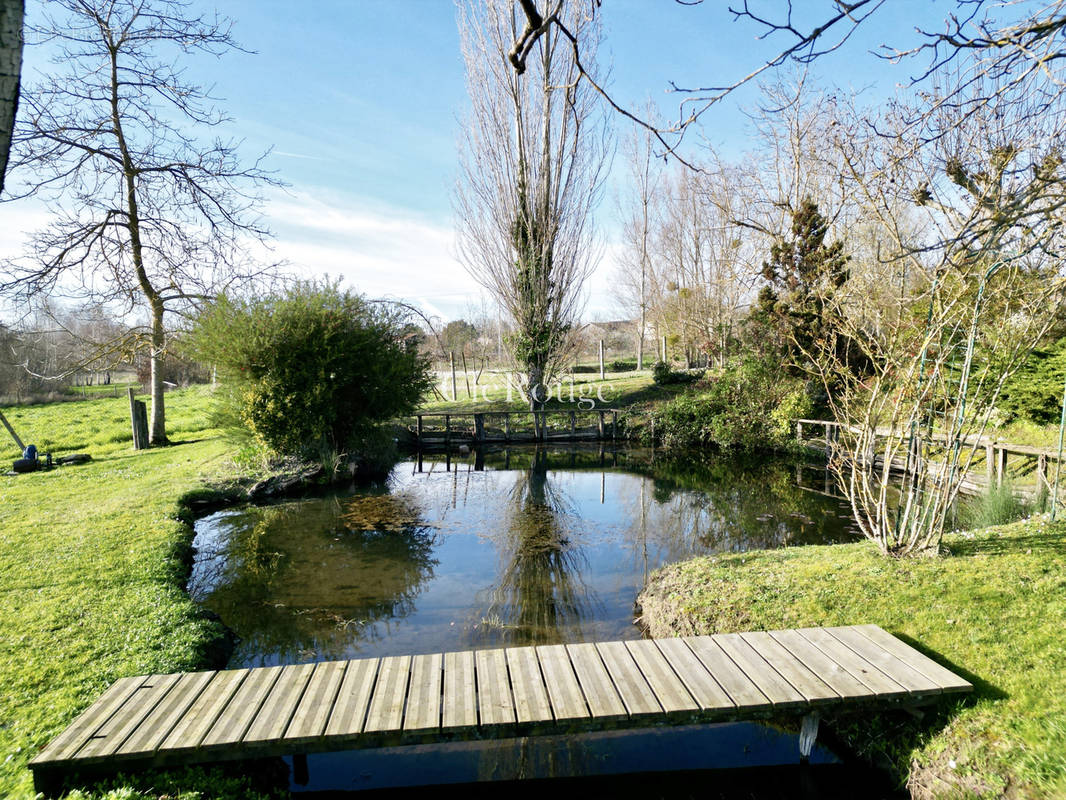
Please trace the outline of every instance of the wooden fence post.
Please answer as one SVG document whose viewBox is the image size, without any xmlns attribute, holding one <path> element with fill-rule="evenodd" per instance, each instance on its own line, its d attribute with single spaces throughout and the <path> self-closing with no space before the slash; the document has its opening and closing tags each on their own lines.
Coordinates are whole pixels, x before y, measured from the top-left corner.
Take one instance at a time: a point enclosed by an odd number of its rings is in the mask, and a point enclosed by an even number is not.
<svg viewBox="0 0 1066 800">
<path fill-rule="evenodd" d="M 505 441 L 510 441 L 511 434 L 510 423 L 510 412 L 504 412 L 504 431 Z"/>
<path fill-rule="evenodd" d="M 1037 491 L 1038 493 L 1042 491 L 1044 486 L 1048 484 L 1047 477 L 1047 453 L 1042 453 L 1038 455 L 1037 468 Z"/>
<path fill-rule="evenodd" d="M 1001 486 L 1005 479 L 1007 472 L 1007 451 L 1005 447 L 1001 447 L 997 449 L 996 470 L 996 482 L 997 486 Z"/>
<path fill-rule="evenodd" d="M 798 442 L 802 442 L 802 422 L 798 420 L 795 422 L 796 438 Z"/>
<path fill-rule="evenodd" d="M 147 449 L 148 445 L 148 432 L 146 407 L 144 403 L 135 399 L 134 387 L 128 387 L 128 395 L 130 406 L 133 446 L 135 450 Z"/>
<path fill-rule="evenodd" d="M 450 415 L 445 413 L 445 441 L 446 447 L 450 447 L 451 436 L 450 421 Z"/>
<path fill-rule="evenodd" d="M 598 438 L 602 441 L 605 437 L 605 421 L 604 417 L 605 413 L 603 410 L 598 410 Z"/>
<path fill-rule="evenodd" d="M 454 351 L 450 351 L 450 367 L 451 373 L 452 395 L 452 401 L 457 402 L 456 373 L 456 367 L 454 355 Z"/>
<path fill-rule="evenodd" d="M 475 441 L 481 444 L 484 440 L 484 413 L 474 413 L 475 433 Z"/>
<path fill-rule="evenodd" d="M 604 348 L 604 340 L 600 339 L 598 351 L 599 353 L 599 376 L 601 381 L 605 379 L 605 371 Z"/>
<path fill-rule="evenodd" d="M 612 410 L 612 440 L 617 440 L 617 434 L 618 414 L 617 410 Z"/>
<path fill-rule="evenodd" d="M 986 469 L 986 478 L 987 482 L 990 487 L 993 485 L 994 478 L 995 454 L 995 448 L 994 443 L 985 445 Z"/>
<path fill-rule="evenodd" d="M 547 433 L 546 412 L 542 410 L 538 412 L 534 412 L 534 421 L 536 426 L 536 415 L 540 414 L 539 437 L 542 441 L 547 439 Z"/>
<path fill-rule="evenodd" d="M 572 439 L 576 438 L 576 412 L 572 410 L 569 412 L 570 428 L 570 435 Z"/>
<path fill-rule="evenodd" d="M 416 436 L 417 444 L 421 447 L 423 436 L 423 432 L 424 428 L 423 423 L 423 415 L 417 415 L 416 430 Z"/>
</svg>

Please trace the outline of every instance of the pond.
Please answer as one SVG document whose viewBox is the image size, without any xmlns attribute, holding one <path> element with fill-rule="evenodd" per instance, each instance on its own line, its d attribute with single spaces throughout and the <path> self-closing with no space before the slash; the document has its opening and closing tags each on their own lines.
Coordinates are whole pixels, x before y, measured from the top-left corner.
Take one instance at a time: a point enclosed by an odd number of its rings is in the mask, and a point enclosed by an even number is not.
<svg viewBox="0 0 1066 800">
<path fill-rule="evenodd" d="M 190 596 L 217 614 L 239 638 L 229 666 L 237 667 L 530 644 L 640 638 L 633 604 L 649 573 L 661 565 L 695 555 L 851 540 L 856 536 L 846 504 L 836 496 L 823 468 L 779 459 L 740 459 L 705 453 L 663 459 L 646 450 L 522 446 L 475 452 L 469 456 L 423 455 L 397 464 L 386 482 L 315 498 L 221 511 L 197 521 L 196 560 L 189 586 Z M 795 739 L 758 725 L 707 726 L 696 738 L 727 743 L 731 766 L 795 761 Z M 675 763 L 677 746 L 666 732 L 636 735 L 644 751 L 670 757 L 669 768 L 709 769 L 706 759 Z M 488 756 L 482 751 L 445 750 L 437 755 L 461 781 L 466 757 L 471 781 L 480 776 Z M 389 758 L 381 756 L 360 789 L 402 783 L 410 767 L 391 768 Z M 317 775 L 333 773 L 340 757 L 322 757 Z M 596 758 L 626 764 L 615 743 Z M 497 745 L 492 760 L 529 760 Z M 579 774 L 589 773 L 588 753 L 599 752 L 589 743 Z M 832 753 L 819 749 L 812 761 L 835 761 Z M 420 771 L 433 763 L 432 752 L 419 755 Z"/>
</svg>

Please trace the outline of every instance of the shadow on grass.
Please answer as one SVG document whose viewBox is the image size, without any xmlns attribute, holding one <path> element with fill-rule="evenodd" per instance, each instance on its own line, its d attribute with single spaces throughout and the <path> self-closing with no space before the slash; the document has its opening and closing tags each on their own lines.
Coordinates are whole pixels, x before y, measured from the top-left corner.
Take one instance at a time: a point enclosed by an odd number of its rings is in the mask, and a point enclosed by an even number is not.
<svg viewBox="0 0 1066 800">
<path fill-rule="evenodd" d="M 1056 530 L 1045 533 L 1032 534 L 1023 536 L 981 536 L 970 539 L 953 539 L 945 545 L 945 550 L 952 556 L 961 557 L 983 555 L 987 556 L 1014 555 L 1035 552 L 1053 553 L 1066 556 L 1066 531 Z"/>
</svg>

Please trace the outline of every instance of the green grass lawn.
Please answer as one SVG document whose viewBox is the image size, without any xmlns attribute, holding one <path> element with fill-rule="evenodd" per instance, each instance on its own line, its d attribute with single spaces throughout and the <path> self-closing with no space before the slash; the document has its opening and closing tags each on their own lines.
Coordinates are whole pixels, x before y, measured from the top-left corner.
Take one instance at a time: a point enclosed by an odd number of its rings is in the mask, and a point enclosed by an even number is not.
<svg viewBox="0 0 1066 800">
<path fill-rule="evenodd" d="M 910 642 L 975 683 L 976 693 L 970 700 L 946 702 L 920 722 L 898 712 L 839 718 L 832 726 L 853 749 L 909 778 L 911 790 L 918 797 L 1066 797 L 1066 558 L 1066 523 L 1035 520 L 945 538 L 947 554 L 942 558 L 899 560 L 880 556 L 871 544 L 805 547 L 700 558 L 667 567 L 655 574 L 640 600 L 653 636 L 874 623 Z"/>
<path fill-rule="evenodd" d="M 84 451 L 94 457 L 91 463 L 13 477 L 0 475 L 0 671 L 0 797 L 33 797 L 31 777 L 25 763 L 115 679 L 122 676 L 206 668 L 219 660 L 222 628 L 206 618 L 184 592 L 191 529 L 178 519 L 183 494 L 202 488 L 202 480 L 228 471 L 229 449 L 216 430 L 206 427 L 209 394 L 201 388 L 167 394 L 168 434 L 176 446 L 133 452 L 126 397 L 2 409 L 24 442 L 57 455 Z M 174 789 L 174 780 L 189 787 L 205 784 L 204 771 L 182 777 L 166 776 L 151 795 L 196 796 Z M 18 457 L 10 439 L 0 450 L 6 460 Z M 231 796 L 246 797 L 247 787 L 239 783 Z M 113 797 L 132 797 L 129 787 L 113 791 Z M 223 779 L 217 776 L 205 780 L 219 790 Z"/>
<path fill-rule="evenodd" d="M 678 385 L 658 386 L 653 383 L 650 370 L 639 372 L 606 373 L 604 380 L 600 381 L 598 373 L 579 373 L 565 378 L 551 385 L 551 397 L 546 404 L 547 408 L 570 408 L 584 397 L 594 399 L 597 408 L 619 408 L 642 405 L 670 398 L 686 388 Z M 457 400 L 451 401 L 450 379 L 445 389 L 446 397 L 434 396 L 421 405 L 423 410 L 434 412 L 461 412 L 499 410 L 523 410 L 529 407 L 516 390 L 508 393 L 504 374 L 485 372 L 476 386 L 471 374 L 469 395 L 462 375 L 457 376 Z"/>
</svg>

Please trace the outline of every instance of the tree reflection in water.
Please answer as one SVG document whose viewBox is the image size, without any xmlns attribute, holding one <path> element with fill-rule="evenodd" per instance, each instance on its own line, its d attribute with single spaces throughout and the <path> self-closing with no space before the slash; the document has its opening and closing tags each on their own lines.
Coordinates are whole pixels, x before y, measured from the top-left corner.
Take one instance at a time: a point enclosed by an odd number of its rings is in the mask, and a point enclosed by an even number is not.
<svg viewBox="0 0 1066 800">
<path fill-rule="evenodd" d="M 286 663 L 358 656 L 361 642 L 371 642 L 387 636 L 391 621 L 404 618 L 414 610 L 416 598 L 433 575 L 435 532 L 412 499 L 401 493 L 364 495 L 315 503 L 291 502 L 265 508 L 251 508 L 220 515 L 212 535 L 199 538 L 197 564 L 189 584 L 190 595 L 220 616 L 241 637 L 233 661 L 246 664 Z"/>
<path fill-rule="evenodd" d="M 503 562 L 498 581 L 488 592 L 488 605 L 479 623 L 473 629 L 474 644 L 542 644 L 581 641 L 581 622 L 593 616 L 588 612 L 598 603 L 583 579 L 582 572 L 588 565 L 579 545 L 570 538 L 565 519 L 577 516 L 566 494 L 549 481 L 546 450 L 538 448 L 533 454 L 529 469 L 519 473 L 509 498 L 510 513 L 498 542 Z"/>
</svg>

